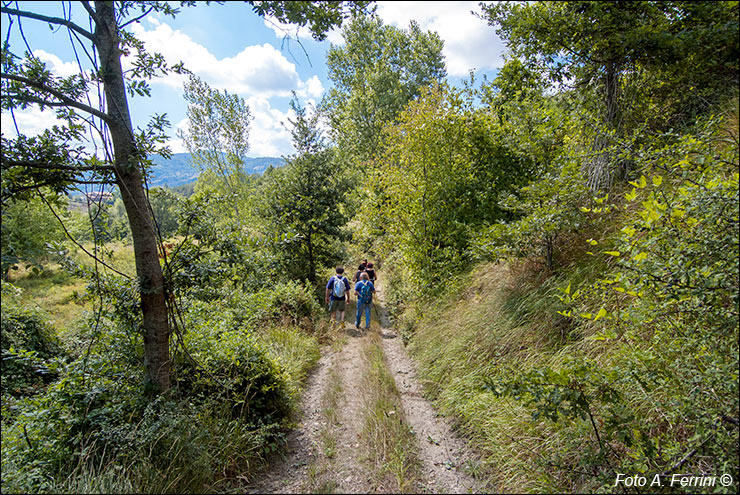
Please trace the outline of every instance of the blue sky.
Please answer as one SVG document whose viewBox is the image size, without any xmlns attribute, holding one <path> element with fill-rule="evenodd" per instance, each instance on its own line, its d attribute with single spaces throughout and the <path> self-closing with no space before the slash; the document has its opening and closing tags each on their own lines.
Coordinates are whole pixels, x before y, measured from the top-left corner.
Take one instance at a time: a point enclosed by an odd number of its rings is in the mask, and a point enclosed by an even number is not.
<svg viewBox="0 0 740 495">
<path fill-rule="evenodd" d="M 183 8 L 175 18 L 152 14 L 130 28 L 150 51 L 162 53 L 171 65 L 182 60 L 188 68 L 215 88 L 235 93 L 245 99 L 255 117 L 250 130 L 250 156 L 279 156 L 293 153 L 289 134 L 283 125 L 291 115 L 288 104 L 292 90 L 297 92 L 303 104 L 318 103 L 331 83 L 327 77 L 325 58 L 330 45 L 343 43 L 339 30 L 333 31 L 325 42 L 314 42 L 307 30 L 297 31 L 295 26 L 280 26 L 273 20 L 261 18 L 244 2 L 228 2 L 223 5 L 214 4 Z M 378 13 L 385 23 L 406 29 L 411 20 L 416 20 L 423 29 L 437 31 L 445 42 L 444 54 L 450 81 L 457 85 L 474 68 L 478 76 L 485 74 L 492 77 L 503 62 L 504 47 L 492 28 L 470 12 L 481 10 L 476 2 L 378 2 Z M 152 98 L 136 97 L 129 100 L 134 126 L 143 126 L 151 115 L 166 113 L 172 125 L 170 145 L 174 152 L 186 151 L 174 133 L 177 128 L 186 129 L 186 103 L 182 96 L 183 77 L 174 75 L 151 81 Z M 44 22 L 23 20 L 22 27 L 31 49 L 59 75 L 68 75 L 78 70 L 66 28 L 53 31 Z M 53 114 L 33 109 L 15 113 L 20 132 L 34 135 L 53 122 Z M 61 2 L 18 2 L 19 8 L 62 17 Z M 15 22 L 11 30 L 11 47 L 18 56 L 25 51 Z M 87 27 L 87 20 L 80 6 L 73 1 L 72 20 Z M 1 129 L 6 136 L 16 134 L 12 123 L 4 111 Z M 8 17 L 2 16 L 3 39 L 7 34 Z M 295 39 L 283 41 L 286 33 Z"/>
</svg>

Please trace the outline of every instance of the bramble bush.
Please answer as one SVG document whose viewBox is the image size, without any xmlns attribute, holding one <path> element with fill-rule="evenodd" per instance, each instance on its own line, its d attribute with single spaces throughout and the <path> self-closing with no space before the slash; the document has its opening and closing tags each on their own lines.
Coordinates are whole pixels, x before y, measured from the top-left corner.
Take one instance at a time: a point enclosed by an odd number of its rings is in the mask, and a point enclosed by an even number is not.
<svg viewBox="0 0 740 495">
<path fill-rule="evenodd" d="M 153 400 L 144 393 L 144 377 L 140 364 L 143 354 L 140 320 L 136 316 L 136 290 L 131 284 L 114 277 L 101 277 L 101 294 L 108 305 L 102 313 L 90 315 L 70 344 L 74 354 L 68 362 L 58 359 L 44 362 L 57 379 L 38 394 L 15 401 L 12 420 L 3 423 L 3 493 L 89 490 L 149 492 L 202 492 L 232 481 L 279 444 L 294 407 L 299 382 L 318 357 L 317 344 L 304 332 L 268 328 L 288 322 L 307 323 L 320 309 L 309 290 L 298 284 L 280 284 L 276 289 L 250 294 L 235 293 L 211 303 L 184 298 L 182 308 L 183 332 L 173 337 L 173 344 L 182 337 L 183 344 L 173 349 L 174 386 L 168 395 Z M 300 356 L 288 368 L 282 356 Z M 4 317 L 8 298 L 3 298 Z"/>
<path fill-rule="evenodd" d="M 60 342 L 42 311 L 38 308 L 29 307 L 20 301 L 21 289 L 2 281 L 2 323 L 0 329 L 1 334 L 2 356 L 1 366 L 3 397 L 7 394 L 15 396 L 28 395 L 39 389 L 43 384 L 48 382 L 55 376 L 45 364 L 46 360 L 61 357 L 64 353 Z"/>
</svg>

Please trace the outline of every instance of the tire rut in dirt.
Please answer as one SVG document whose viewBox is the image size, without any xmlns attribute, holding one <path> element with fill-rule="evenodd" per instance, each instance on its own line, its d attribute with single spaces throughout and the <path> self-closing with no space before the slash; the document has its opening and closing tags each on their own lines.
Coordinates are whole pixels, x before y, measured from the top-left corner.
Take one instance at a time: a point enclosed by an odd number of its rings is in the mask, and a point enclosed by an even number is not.
<svg viewBox="0 0 740 495">
<path fill-rule="evenodd" d="M 319 361 L 317 367 L 307 381 L 301 402 L 302 418 L 296 429 L 292 430 L 287 436 L 287 444 L 284 449 L 285 457 L 273 456 L 269 461 L 269 470 L 247 487 L 248 493 L 304 493 L 304 486 L 309 466 L 316 462 L 319 450 L 319 434 L 323 420 L 321 408 L 321 402 L 328 385 L 327 378 L 336 353 L 326 353 Z"/>
<path fill-rule="evenodd" d="M 401 341 L 394 329 L 390 328 L 389 318 L 385 309 L 381 307 L 379 311 L 382 326 L 383 348 L 390 371 L 395 379 L 408 425 L 413 429 L 417 441 L 418 457 L 422 465 L 422 481 L 425 491 L 431 493 L 483 493 L 482 487 L 474 478 L 464 472 L 468 463 L 474 462 L 474 457 L 468 450 L 465 442 L 454 433 L 448 421 L 438 415 L 431 403 L 423 397 L 421 386 L 417 378 L 415 364 L 408 356 Z"/>
</svg>

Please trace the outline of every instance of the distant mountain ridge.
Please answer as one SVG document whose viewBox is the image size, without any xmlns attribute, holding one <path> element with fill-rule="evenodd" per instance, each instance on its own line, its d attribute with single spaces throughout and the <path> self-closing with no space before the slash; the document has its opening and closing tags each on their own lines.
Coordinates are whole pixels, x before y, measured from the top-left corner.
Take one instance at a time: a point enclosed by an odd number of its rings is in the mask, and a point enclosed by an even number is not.
<svg viewBox="0 0 740 495">
<path fill-rule="evenodd" d="M 169 160 L 157 155 L 150 157 L 154 165 L 152 169 L 149 182 L 150 186 L 166 186 L 173 187 L 189 183 L 196 180 L 200 172 L 193 164 L 189 153 L 175 153 Z M 245 172 L 252 174 L 261 174 L 271 165 L 275 167 L 283 166 L 285 162 L 282 158 L 276 157 L 245 158 Z"/>
</svg>

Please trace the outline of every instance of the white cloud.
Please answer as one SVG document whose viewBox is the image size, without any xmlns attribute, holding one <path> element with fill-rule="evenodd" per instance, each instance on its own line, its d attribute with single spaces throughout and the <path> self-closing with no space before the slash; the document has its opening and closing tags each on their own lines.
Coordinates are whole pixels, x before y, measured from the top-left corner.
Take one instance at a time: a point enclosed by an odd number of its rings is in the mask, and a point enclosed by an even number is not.
<svg viewBox="0 0 740 495">
<path fill-rule="evenodd" d="M 444 53 L 448 73 L 452 76 L 466 76 L 471 69 L 481 70 L 499 68 L 503 65 L 503 55 L 506 49 L 505 45 L 495 33 L 494 29 L 483 20 L 473 15 L 471 11 L 480 12 L 479 2 L 443 2 L 383 1 L 378 3 L 378 13 L 385 23 L 407 29 L 411 20 L 415 20 L 423 30 L 436 31 L 444 41 Z"/>
<path fill-rule="evenodd" d="M 300 88 L 297 92 L 298 96 L 303 98 L 308 97 L 313 98 L 317 98 L 321 97 L 325 89 L 323 85 L 318 76 L 314 75 L 304 83 L 302 81 L 299 85 Z"/>
<path fill-rule="evenodd" d="M 145 43 L 148 51 L 161 53 L 170 65 L 182 60 L 190 70 L 214 87 L 244 97 L 254 117 L 250 131 L 250 156 L 280 156 L 294 153 L 290 134 L 282 124 L 289 125 L 288 119 L 293 117 L 291 110 L 283 112 L 273 107 L 272 98 L 287 98 L 294 89 L 303 101 L 314 102 L 321 97 L 325 89 L 320 79 L 315 75 L 304 81 L 300 78 L 295 67 L 279 50 L 267 43 L 261 45 L 247 46 L 234 56 L 219 59 L 205 47 L 195 42 L 185 33 L 173 29 L 165 23 L 150 17 L 142 23 L 130 26 L 135 35 Z M 15 112 L 20 131 L 27 135 L 36 135 L 58 122 L 52 111 L 41 112 L 38 108 L 30 108 L 24 111 Z M 76 62 L 64 62 L 58 56 L 39 49 L 35 54 L 48 64 L 55 74 L 65 76 L 80 72 Z M 172 75 L 151 80 L 151 84 L 163 84 L 179 96 L 187 76 Z M 170 133 L 168 143 L 174 153 L 187 151 L 175 131 L 187 128 L 187 119 L 181 119 Z M 2 130 L 6 135 L 15 135 L 15 128 L 9 115 L 3 111 Z M 123 59 L 124 70 L 131 68 L 132 59 Z"/>
<path fill-rule="evenodd" d="M 178 30 L 174 30 L 166 23 L 154 23 L 154 29 L 148 31 L 141 25 L 136 25 L 132 28 L 137 37 L 143 41 L 149 51 L 161 53 L 170 65 L 184 60 L 185 67 L 217 89 L 226 90 L 233 94 L 269 96 L 289 96 L 291 90 L 300 88 L 303 83 L 300 78 L 293 63 L 289 62 L 281 52 L 270 44 L 246 46 L 236 56 L 219 59 L 205 47 L 195 42 L 187 35 Z M 154 79 L 152 83 L 164 83 L 180 90 L 186 76 L 170 75 L 164 78 Z"/>
<path fill-rule="evenodd" d="M 161 53 L 170 64 L 183 60 L 186 67 L 213 87 L 244 97 L 254 117 L 250 127 L 250 147 L 249 156 L 280 156 L 294 153 L 290 134 L 281 124 L 289 125 L 288 118 L 292 118 L 292 111 L 283 112 L 273 107 L 269 98 L 276 97 L 289 97 L 293 89 L 302 99 L 320 98 L 325 88 L 316 74 L 305 81 L 301 80 L 294 65 L 277 49 L 268 43 L 244 47 L 236 56 L 219 59 L 203 46 L 195 42 L 186 34 L 152 18 L 149 31 L 140 25 L 134 26 L 136 36 L 144 42 L 150 51 Z M 186 76 L 169 75 L 165 78 L 155 79 L 152 83 L 161 82 L 181 92 Z M 174 153 L 187 151 L 173 130 L 169 144 Z M 187 129 L 187 118 L 177 124 L 176 128 Z"/>
<path fill-rule="evenodd" d="M 56 75 L 62 77 L 67 77 L 80 73 L 80 69 L 78 64 L 73 62 L 64 62 L 57 56 L 40 49 L 38 49 L 33 52 L 36 57 L 46 64 L 49 69 Z"/>
<path fill-rule="evenodd" d="M 291 109 L 285 113 L 272 107 L 270 103 L 266 98 L 258 97 L 250 97 L 245 100 L 254 118 L 250 123 L 249 138 L 250 147 L 247 155 L 251 157 L 261 157 L 265 156 L 274 157 L 291 154 L 295 152 L 290 134 L 282 124 L 290 126 L 288 119 L 293 119 L 295 116 Z M 184 153 L 188 151 L 182 140 L 177 135 L 177 130 L 188 131 L 188 122 L 187 118 L 176 123 L 167 144 L 173 153 Z"/>
<path fill-rule="evenodd" d="M 15 123 L 10 113 L 3 110 L 2 125 L 2 132 L 7 136 L 13 136 L 17 135 L 15 125 L 22 134 L 29 136 L 39 135 L 45 130 L 50 128 L 54 125 L 65 125 L 64 121 L 57 119 L 54 111 L 48 108 L 42 111 L 34 105 L 22 110 L 14 110 Z M 41 49 L 36 49 L 33 53 L 40 60 L 45 63 L 47 67 L 56 77 L 67 77 L 81 73 L 79 66 L 76 62 L 63 62 L 58 56 Z M 95 108 L 99 108 L 99 100 L 96 92 L 90 92 L 90 100 L 82 102 Z"/>
<path fill-rule="evenodd" d="M 275 156 L 288 155 L 294 153 L 290 132 L 284 126 L 291 126 L 287 119 L 294 119 L 296 115 L 290 110 L 283 112 L 272 107 L 267 99 L 259 97 L 251 97 L 246 100 L 254 117 L 250 130 L 249 140 L 250 148 L 248 155 L 253 157 L 266 156 Z"/>
<path fill-rule="evenodd" d="M 54 125 L 63 125 L 64 123 L 56 118 L 54 111 L 47 109 L 42 112 L 38 107 L 34 106 L 23 110 L 16 110 L 14 113 L 16 122 L 21 133 L 28 136 L 35 136 L 41 134 L 45 129 L 49 129 Z M 13 119 L 9 112 L 3 111 L 3 116 L 1 120 L 2 133 L 7 137 L 13 136 L 17 135 Z"/>
<path fill-rule="evenodd" d="M 165 142 L 169 146 L 172 153 L 184 153 L 188 151 L 185 146 L 183 141 L 178 136 L 178 131 L 187 132 L 188 124 L 188 118 L 183 119 L 173 126 L 173 130 L 169 139 Z"/>
</svg>

